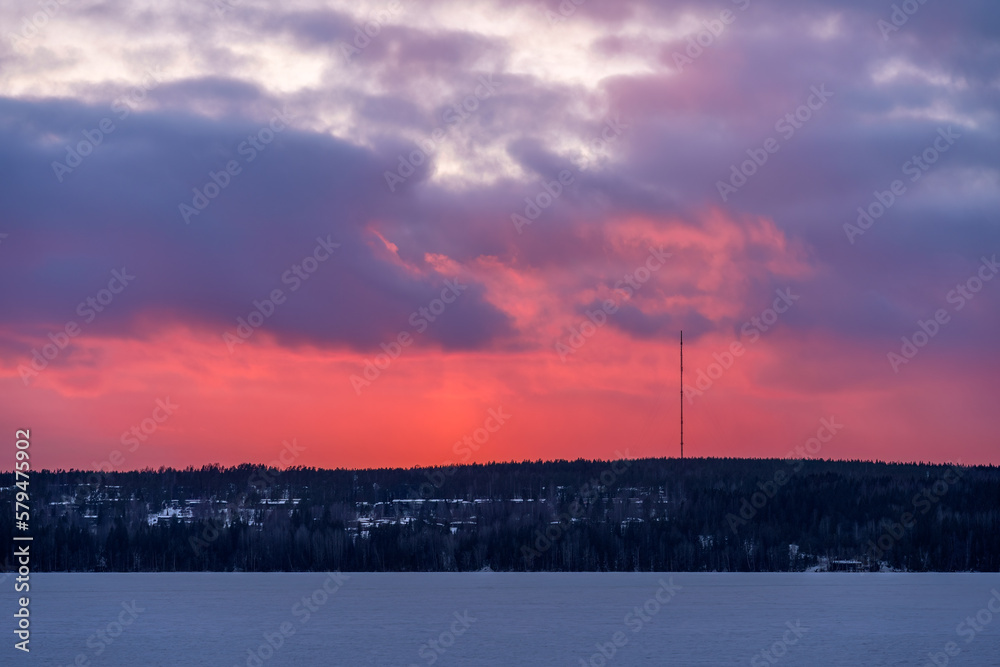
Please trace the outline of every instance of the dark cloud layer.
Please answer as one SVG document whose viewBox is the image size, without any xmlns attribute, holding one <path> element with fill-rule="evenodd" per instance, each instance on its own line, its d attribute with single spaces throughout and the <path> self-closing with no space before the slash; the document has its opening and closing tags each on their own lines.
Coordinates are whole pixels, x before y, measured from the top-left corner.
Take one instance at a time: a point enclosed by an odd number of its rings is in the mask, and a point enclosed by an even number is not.
<svg viewBox="0 0 1000 667">
<path fill-rule="evenodd" d="M 85 104 L 60 97 L 0 98 L 0 217 L 7 239 L 1 271 L 0 322 L 14 329 L 64 321 L 113 267 L 128 266 L 139 276 L 125 299 L 98 324 L 103 331 L 127 332 L 174 320 L 221 332 L 280 282 L 282 274 L 327 235 L 344 245 L 267 325 L 282 341 L 368 349 L 408 328 L 408 315 L 440 294 L 443 278 L 427 257 L 444 256 L 464 267 L 485 256 L 522 271 L 580 270 L 580 285 L 607 280 L 607 221 L 638 217 L 661 222 L 679 218 L 696 227 L 707 209 L 769 218 L 784 237 L 806 249 L 813 272 L 794 281 L 805 297 L 787 326 L 883 347 L 943 302 L 948 291 L 1000 248 L 997 212 L 999 178 L 1000 12 L 992 2 L 930 3 L 884 40 L 877 21 L 890 19 L 891 3 L 833 2 L 729 3 L 736 20 L 679 73 L 673 56 L 687 47 L 685 38 L 658 39 L 643 32 L 690 14 L 715 15 L 700 3 L 586 3 L 551 31 L 598 26 L 608 32 L 594 42 L 610 56 L 654 57 L 658 70 L 615 74 L 587 85 L 517 69 L 511 42 L 468 30 L 387 25 L 351 64 L 344 61 L 341 47 L 354 38 L 357 19 L 339 11 L 235 8 L 213 24 L 156 15 L 152 29 L 189 35 L 197 58 L 227 46 L 212 37 L 223 28 L 281 35 L 322 62 L 326 84 L 283 94 L 237 74 L 204 73 L 165 83 L 61 183 L 50 165 L 110 113 L 108 103 Z M 484 348 L 519 337 L 511 317 L 490 300 L 486 287 L 466 275 L 472 286 L 425 335 L 446 348 Z M 788 278 L 746 278 L 746 312 L 724 317 L 695 309 L 667 314 L 640 301 L 623 309 L 613 325 L 639 339 L 684 326 L 693 333 L 731 329 L 759 309 Z M 396 193 L 387 191 L 384 174 L 439 124 L 450 103 L 470 95 L 479 77 L 494 71 L 503 85 L 468 121 L 447 131 L 448 154 L 431 155 Z M 575 181 L 525 234 L 517 235 L 509 220 L 561 170 L 573 169 Z M 492 151 L 517 168 L 457 187 L 434 178 L 450 159 L 484 160 Z M 286 104 L 312 125 L 283 131 L 249 163 L 237 148 Z M 896 179 L 905 179 L 907 192 L 865 233 L 850 243 L 843 227 Z M 627 117 L 628 130 L 584 171 L 573 168 L 571 143 L 585 147 L 602 129 L 603 115 Z M 231 159 L 244 170 L 188 225 L 177 209 Z M 723 202 L 717 184 L 772 136 L 781 150 Z M 965 349 L 986 350 L 999 323 L 996 309 L 970 307 L 968 325 L 955 335 Z M 902 167 L 949 127 L 962 137 L 919 180 L 910 182 Z M 775 124 L 805 103 L 818 85 L 834 94 L 788 137 Z M 368 130 L 365 137 L 320 130 L 322 114 L 346 110 Z M 118 17 L 91 7 L 88 20 L 138 22 L 136 14 Z M 373 231 L 386 231 L 398 254 L 384 247 Z M 764 263 L 751 243 L 739 251 Z M 245 57 L 226 51 L 235 71 Z"/>
</svg>

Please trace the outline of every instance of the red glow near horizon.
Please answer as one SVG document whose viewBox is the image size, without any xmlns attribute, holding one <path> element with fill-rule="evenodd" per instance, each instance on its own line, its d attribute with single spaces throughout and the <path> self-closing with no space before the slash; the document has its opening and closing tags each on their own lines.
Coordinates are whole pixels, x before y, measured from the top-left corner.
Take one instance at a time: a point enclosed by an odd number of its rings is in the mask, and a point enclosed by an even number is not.
<svg viewBox="0 0 1000 667">
<path fill-rule="evenodd" d="M 359 388 L 351 381 L 376 354 L 278 345 L 265 327 L 230 354 L 215 330 L 177 325 L 140 338 L 81 337 L 25 388 L 14 361 L 3 367 L 0 392 L 9 412 L 35 431 L 37 463 L 52 468 L 135 468 L 272 461 L 291 438 L 306 450 L 294 464 L 323 467 L 389 467 L 514 460 L 677 456 L 679 415 L 676 336 L 640 338 L 609 324 L 597 328 L 581 347 L 561 356 L 554 347 L 585 319 L 579 310 L 609 298 L 650 315 L 690 311 L 710 320 L 747 320 L 772 305 L 775 293 L 750 289 L 748 280 L 800 279 L 814 272 L 805 255 L 764 219 L 734 220 L 711 208 L 697 229 L 674 222 L 630 218 L 609 222 L 602 231 L 606 265 L 584 275 L 559 268 L 523 270 L 488 256 L 464 264 L 436 255 L 422 268 L 405 264 L 390 239 L 380 232 L 375 241 L 408 270 L 461 275 L 484 286 L 486 299 L 511 317 L 519 336 L 516 347 L 506 342 L 485 350 L 445 352 L 419 337 L 372 382 Z M 750 338 L 737 327 L 685 338 L 686 384 L 705 390 L 685 405 L 686 456 L 783 457 L 815 433 L 821 419 L 833 417 L 845 426 L 817 455 L 823 458 L 996 463 L 987 367 L 950 377 L 941 358 L 928 354 L 900 382 L 872 352 L 826 335 L 795 330 L 780 320 Z M 599 274 L 616 276 L 643 264 L 653 246 L 667 248 L 673 256 L 628 298 L 608 289 Z M 509 420 L 474 448 L 455 445 L 483 427 L 492 409 L 510 414 Z M 158 398 L 178 404 L 177 411 L 149 432 Z M 738 339 L 745 353 L 712 369 Z M 139 444 L 122 438 L 132 427 L 140 428 Z M 21 338 L 26 350 L 38 342 Z"/>
<path fill-rule="evenodd" d="M 106 363 L 94 382 L 80 382 L 79 371 L 51 368 L 40 375 L 32 392 L 17 391 L 18 377 L 5 377 L 8 410 L 34 429 L 38 464 L 50 468 L 92 468 L 107 464 L 116 449 L 123 459 L 114 469 L 273 461 L 285 440 L 293 439 L 306 450 L 294 464 L 323 467 L 403 467 L 514 460 L 677 456 L 678 438 L 677 346 L 658 342 L 637 342 L 605 327 L 581 349 L 572 363 L 563 364 L 549 350 L 520 354 L 445 354 L 435 350 L 413 350 L 398 359 L 359 397 L 348 380 L 371 356 L 292 351 L 265 342 L 243 352 L 243 359 L 230 360 L 214 339 L 180 329 L 151 342 L 84 340 Z M 845 428 L 816 455 L 821 458 L 995 463 L 985 377 L 981 404 L 969 403 L 955 387 L 944 386 L 945 399 L 929 404 L 927 395 L 943 390 L 932 363 L 901 390 L 894 382 L 809 392 L 815 373 L 833 373 L 852 356 L 820 341 L 797 342 L 777 331 L 748 348 L 710 388 L 685 405 L 686 456 L 783 457 L 816 432 L 821 418 L 835 417 Z M 720 335 L 685 344 L 686 375 L 692 379 L 733 341 Z M 131 451 L 121 441 L 123 433 L 153 417 L 157 399 L 168 398 L 180 407 Z M 483 427 L 493 408 L 511 416 L 474 451 L 456 444 Z M 796 368 L 789 346 L 817 361 L 812 369 Z M 164 349 L 186 350 L 186 361 L 155 354 Z M 936 444 L 951 439 L 954 460 Z M 856 361 L 860 374 L 868 360 Z"/>
</svg>

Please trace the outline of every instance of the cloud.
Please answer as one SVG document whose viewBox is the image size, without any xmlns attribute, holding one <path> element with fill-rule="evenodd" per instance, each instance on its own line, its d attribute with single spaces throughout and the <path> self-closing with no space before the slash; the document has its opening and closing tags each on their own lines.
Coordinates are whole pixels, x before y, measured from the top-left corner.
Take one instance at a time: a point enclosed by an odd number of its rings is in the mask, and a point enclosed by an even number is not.
<svg viewBox="0 0 1000 667">
<path fill-rule="evenodd" d="M 420 334 L 420 347 L 381 391 L 430 395 L 435 365 L 448 364 L 457 395 L 475 385 L 472 371 L 511 378 L 488 386 L 572 412 L 618 392 L 632 400 L 661 390 L 643 364 L 667 364 L 664 343 L 681 327 L 707 358 L 773 301 L 775 290 L 790 287 L 803 296 L 718 396 L 732 406 L 780 400 L 786 410 L 820 405 L 829 394 L 855 410 L 868 390 L 890 391 L 897 379 L 884 359 L 963 284 L 1000 248 L 997 45 L 1000 11 L 990 2 L 928 3 L 888 34 L 878 21 L 891 21 L 892 6 L 849 0 L 793 2 L 585 2 L 568 14 L 536 2 L 385 4 L 232 2 L 220 13 L 212 3 L 148 4 L 74 1 L 35 25 L 36 3 L 20 0 L 0 8 L 0 23 L 10 27 L 0 47 L 0 234 L 0 337 L 0 350 L 23 361 L 124 266 L 137 278 L 54 364 L 51 392 L 106 391 L 115 347 L 171 339 L 179 349 L 214 345 L 223 355 L 203 364 L 225 378 L 230 357 L 221 338 L 276 288 L 289 293 L 249 344 L 278 367 L 319 356 L 347 374 L 412 325 L 411 315 L 439 298 L 449 279 L 470 287 Z M 961 376 L 977 387 L 999 323 L 996 285 L 989 282 L 906 369 Z M 618 282 L 644 264 L 653 247 L 671 255 L 568 363 L 564 365 L 552 349 L 587 312 L 615 295 Z M 293 292 L 283 277 L 327 238 L 341 247 Z M 845 229 L 874 203 L 884 209 L 859 236 Z M 397 187 L 386 183 L 405 161 L 415 164 Z M 911 393 L 892 410 L 917 410 L 919 394 Z M 958 137 L 945 150 L 934 147 L 942 132 Z M 97 143 L 71 168 L 53 168 Z M 582 404 L 564 394 L 565 386 L 579 387 Z M 642 387 L 613 388 L 639 376 Z M 884 204 L 896 180 L 904 189 Z M 511 216 L 532 217 L 519 230 Z M 816 105 L 817 88 L 832 92 Z"/>
</svg>

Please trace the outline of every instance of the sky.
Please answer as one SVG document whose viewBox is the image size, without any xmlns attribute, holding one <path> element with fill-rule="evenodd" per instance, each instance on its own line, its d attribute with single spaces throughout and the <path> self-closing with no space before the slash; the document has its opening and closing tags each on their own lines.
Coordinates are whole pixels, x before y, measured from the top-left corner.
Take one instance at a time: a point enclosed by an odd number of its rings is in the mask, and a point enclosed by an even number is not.
<svg viewBox="0 0 1000 667">
<path fill-rule="evenodd" d="M 678 456 L 682 402 L 685 456 L 800 457 L 997 464 L 997 333 L 1000 328 L 1000 226 L 1000 8 L 988 0 L 883 2 L 839 0 L 671 2 L 594 0 L 461 2 L 400 0 L 340 2 L 13 0 L 0 6 L 0 416 L 5 432 L 30 428 L 34 467 L 119 469 L 252 462 L 331 467 L 405 466 L 513 460 Z M 684 390 L 679 375 L 679 331 L 684 330 Z"/>
</svg>

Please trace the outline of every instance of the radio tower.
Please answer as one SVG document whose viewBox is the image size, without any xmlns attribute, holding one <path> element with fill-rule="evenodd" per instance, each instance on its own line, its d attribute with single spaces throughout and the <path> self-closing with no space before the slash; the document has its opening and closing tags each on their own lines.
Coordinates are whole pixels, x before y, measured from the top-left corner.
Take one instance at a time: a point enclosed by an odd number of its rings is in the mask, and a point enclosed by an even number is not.
<svg viewBox="0 0 1000 667">
<path fill-rule="evenodd" d="M 683 460 L 683 409 L 684 401 L 683 378 L 683 332 L 681 329 L 680 334 L 680 456 Z"/>
</svg>

